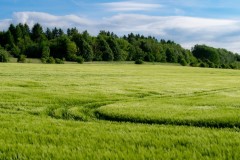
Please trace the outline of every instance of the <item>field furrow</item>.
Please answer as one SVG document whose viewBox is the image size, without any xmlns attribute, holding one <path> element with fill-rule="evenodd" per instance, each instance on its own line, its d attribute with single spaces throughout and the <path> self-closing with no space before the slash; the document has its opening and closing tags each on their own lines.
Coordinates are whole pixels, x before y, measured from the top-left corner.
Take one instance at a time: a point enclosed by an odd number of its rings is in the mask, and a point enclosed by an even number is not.
<svg viewBox="0 0 240 160">
<path fill-rule="evenodd" d="M 55 65 L 33 64 L 0 64 L 0 159 L 240 159 L 240 150 L 240 74 L 239 70 L 206 69 L 154 64 L 137 65 L 120 63 L 91 63 L 80 65 L 73 64 Z"/>
</svg>

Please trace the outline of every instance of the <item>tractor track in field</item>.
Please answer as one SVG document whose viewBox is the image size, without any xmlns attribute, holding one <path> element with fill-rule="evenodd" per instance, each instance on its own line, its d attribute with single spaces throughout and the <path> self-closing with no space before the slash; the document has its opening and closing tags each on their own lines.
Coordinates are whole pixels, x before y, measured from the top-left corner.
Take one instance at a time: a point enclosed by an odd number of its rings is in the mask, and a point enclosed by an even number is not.
<svg viewBox="0 0 240 160">
<path fill-rule="evenodd" d="M 219 89 L 207 90 L 198 91 L 187 93 L 175 93 L 167 94 L 159 93 L 154 91 L 144 92 L 140 92 L 138 93 L 134 96 L 132 97 L 141 98 L 146 98 L 150 97 L 161 98 L 173 98 L 171 97 L 177 98 L 194 97 L 198 97 L 212 95 L 223 92 L 232 92 L 239 91 L 240 89 L 240 87 L 234 87 L 230 88 L 223 88 Z"/>
<path fill-rule="evenodd" d="M 38 107 L 37 110 L 32 110 L 26 106 L 35 105 L 33 104 L 23 104 L 24 108 L 22 107 L 10 105 L 12 102 L 2 103 L 0 101 L 0 113 L 10 113 L 15 114 L 22 113 L 26 112 L 32 115 L 39 115 L 44 114 L 53 118 L 60 119 L 69 120 L 84 121 L 107 120 L 105 121 L 123 122 L 136 123 L 149 124 L 172 125 L 179 125 L 201 127 L 226 128 L 240 128 L 240 123 L 234 123 L 220 122 L 212 120 L 207 121 L 201 120 L 190 120 L 166 119 L 162 118 L 156 119 L 150 119 L 138 118 L 116 115 L 112 116 L 101 112 L 97 109 L 107 105 L 114 104 L 121 100 L 111 100 L 107 101 L 97 101 L 80 104 L 79 106 L 61 106 L 59 103 L 57 106 L 47 107 Z M 152 91 L 144 92 L 143 93 L 139 92 L 132 96 L 133 99 L 129 99 L 124 102 L 132 102 L 146 99 L 147 98 L 179 98 L 194 97 L 207 96 L 217 94 L 223 92 L 235 92 L 240 90 L 240 87 L 228 88 L 224 88 L 209 90 L 198 91 L 190 93 L 183 93 L 167 95 Z"/>
<path fill-rule="evenodd" d="M 114 115 L 105 114 L 102 112 L 98 110 L 95 111 L 95 112 L 99 120 L 104 120 L 118 122 L 141 123 L 139 124 L 152 124 L 167 125 L 188 126 L 201 127 L 222 128 L 236 128 L 238 131 L 240 128 L 240 122 L 234 122 L 217 120 L 213 119 L 195 120 L 181 119 L 183 120 L 177 119 L 173 119 L 161 118 L 157 119 L 134 117 L 130 117 L 122 115 L 118 115 L 114 114 Z M 136 101 L 140 99 L 150 98 L 177 98 L 196 97 L 207 96 L 217 94 L 223 92 L 234 92 L 239 91 L 240 87 L 235 87 L 229 88 L 231 87 L 227 88 L 215 89 L 211 90 L 199 91 L 191 93 L 185 93 L 169 95 L 163 95 L 156 92 L 148 92 L 152 94 L 146 94 L 145 92 L 144 96 L 139 96 L 140 94 L 135 98 L 139 98 Z M 134 102 L 135 100 L 134 100 L 130 102 Z"/>
<path fill-rule="evenodd" d="M 45 111 L 45 113 L 49 116 L 53 118 L 60 119 L 70 120 L 83 121 L 92 121 L 97 120 L 97 118 L 95 114 L 95 110 L 103 106 L 115 103 L 116 101 L 96 101 L 94 102 L 86 103 L 79 106 L 74 106 L 64 107 L 58 106 L 60 107 L 55 107 L 47 108 Z"/>
<path fill-rule="evenodd" d="M 233 122 L 232 123 L 221 121 L 215 121 L 214 119 L 204 120 L 187 120 L 170 119 L 166 118 L 152 119 L 145 119 L 130 117 L 118 115 L 113 115 L 115 116 L 108 115 L 101 112 L 97 112 L 98 118 L 101 120 L 103 120 L 115 122 L 136 123 L 141 124 L 147 124 L 154 125 L 152 124 L 160 125 L 164 125 L 183 126 L 201 127 L 212 128 L 233 128 L 239 131 L 240 129 L 240 124 L 238 121 L 237 123 Z"/>
</svg>

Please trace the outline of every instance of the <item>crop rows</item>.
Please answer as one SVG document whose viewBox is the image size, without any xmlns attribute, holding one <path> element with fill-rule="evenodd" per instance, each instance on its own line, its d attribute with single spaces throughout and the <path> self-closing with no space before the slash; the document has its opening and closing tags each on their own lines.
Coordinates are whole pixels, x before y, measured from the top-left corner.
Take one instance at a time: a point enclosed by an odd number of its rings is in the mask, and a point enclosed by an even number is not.
<svg viewBox="0 0 240 160">
<path fill-rule="evenodd" d="M 239 159 L 240 155 L 240 130 L 240 103 L 239 84 L 240 72 L 233 70 L 206 69 L 150 64 L 139 66 L 131 64 L 93 64 L 79 65 L 70 64 L 58 65 L 28 64 L 0 64 L 0 72 L 0 159 Z"/>
</svg>

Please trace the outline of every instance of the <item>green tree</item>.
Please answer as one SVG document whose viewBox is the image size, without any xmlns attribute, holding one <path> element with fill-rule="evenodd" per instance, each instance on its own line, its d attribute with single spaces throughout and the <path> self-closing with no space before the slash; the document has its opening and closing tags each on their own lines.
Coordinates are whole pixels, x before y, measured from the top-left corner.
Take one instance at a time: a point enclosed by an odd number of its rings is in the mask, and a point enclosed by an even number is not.
<svg viewBox="0 0 240 160">
<path fill-rule="evenodd" d="M 30 58 L 41 58 L 42 54 L 42 47 L 40 43 L 32 43 L 28 45 L 26 51 L 25 50 L 25 55 Z"/>
<path fill-rule="evenodd" d="M 33 26 L 32 31 L 32 35 L 31 36 L 33 41 L 36 42 L 40 42 L 44 37 L 43 29 L 41 25 L 38 23 L 37 23 Z"/>
<path fill-rule="evenodd" d="M 63 30 L 59 28 L 59 29 L 55 27 L 52 31 L 52 35 L 54 39 L 60 37 L 64 35 L 64 34 Z"/>
<path fill-rule="evenodd" d="M 0 46 L 5 46 L 6 42 L 5 44 L 5 32 L 0 31 Z"/>
<path fill-rule="evenodd" d="M 122 53 L 123 53 L 116 39 L 112 37 L 110 37 L 109 39 L 108 37 L 107 43 L 108 43 L 110 48 L 111 48 L 114 58 L 114 61 L 121 61 L 122 59 Z"/>
<path fill-rule="evenodd" d="M 17 44 L 17 45 L 21 52 L 21 54 L 27 54 L 27 51 L 29 48 L 30 47 L 34 44 L 33 43 L 29 35 L 24 35 L 23 38 L 20 38 Z"/>
<path fill-rule="evenodd" d="M 19 56 L 21 52 L 21 51 L 18 46 L 14 45 L 13 46 L 10 52 L 14 57 L 19 57 Z"/>
<path fill-rule="evenodd" d="M 134 61 L 139 59 L 143 60 L 145 56 L 145 54 L 140 47 L 136 46 L 131 44 L 129 47 L 129 54 L 127 60 L 131 61 L 134 60 Z"/>
<path fill-rule="evenodd" d="M 77 54 L 76 56 L 77 51 L 77 47 L 75 43 L 76 42 L 68 41 L 67 40 L 66 46 L 66 50 L 67 54 L 66 59 L 72 61 L 76 61 L 76 60 Z"/>
<path fill-rule="evenodd" d="M 129 44 L 130 45 L 128 41 L 123 38 L 118 38 L 117 40 L 122 53 L 121 54 L 121 60 L 123 61 L 127 60 L 129 48 Z"/>
<path fill-rule="evenodd" d="M 81 47 L 81 52 L 80 52 L 85 61 L 92 61 L 94 57 L 93 51 L 91 45 L 90 47 L 90 43 L 89 45 L 85 40 L 83 40 L 82 49 Z"/>
<path fill-rule="evenodd" d="M 82 36 L 83 39 L 90 45 L 92 45 L 92 38 L 88 32 L 87 31 L 83 31 Z"/>
<path fill-rule="evenodd" d="M 26 24 L 22 25 L 19 26 L 22 28 L 22 32 L 23 36 L 27 36 L 30 37 L 30 30 L 28 25 Z"/>
<path fill-rule="evenodd" d="M 7 51 L 0 47 L 0 62 L 8 62 L 9 60 L 9 53 Z"/>
<path fill-rule="evenodd" d="M 15 35 L 14 39 L 17 44 L 20 40 L 21 39 L 23 38 L 22 28 L 20 26 L 20 24 L 16 26 Z"/>
<path fill-rule="evenodd" d="M 75 35 L 80 33 L 78 31 L 77 28 L 73 28 L 69 29 L 68 27 L 67 31 L 67 35 L 70 37 L 74 36 Z"/>
<path fill-rule="evenodd" d="M 42 49 L 42 53 L 41 58 L 43 58 L 48 59 L 50 55 L 50 50 L 49 46 L 43 46 Z"/>
<path fill-rule="evenodd" d="M 53 33 L 52 32 L 48 27 L 45 32 L 45 35 L 49 41 L 50 40 L 53 39 Z"/>
<path fill-rule="evenodd" d="M 11 24 L 10 25 L 8 29 L 8 32 L 12 34 L 11 35 L 13 39 L 13 43 L 15 43 L 16 35 L 16 29 L 15 25 Z"/>
<path fill-rule="evenodd" d="M 203 60 L 201 61 L 206 62 L 208 59 L 211 63 L 212 62 L 217 65 L 221 64 L 220 63 L 220 58 L 218 53 L 217 50 L 211 47 L 209 47 L 205 45 L 195 45 L 192 51 L 193 55 L 198 59 Z"/>
<path fill-rule="evenodd" d="M 82 35 L 77 33 L 72 36 L 72 40 L 76 43 L 78 50 L 78 54 L 76 55 L 81 56 L 86 60 L 84 61 L 92 61 L 94 57 L 92 46 L 88 43 L 90 41 L 89 36 L 89 34 L 88 36 L 86 32 L 85 35 Z"/>
<path fill-rule="evenodd" d="M 10 50 L 15 44 L 13 35 L 12 34 L 10 31 L 7 31 L 6 34 L 6 48 Z"/>
<path fill-rule="evenodd" d="M 77 47 L 74 41 L 73 43 L 66 35 L 63 35 L 59 37 L 52 40 L 51 39 L 50 48 L 50 56 L 61 59 L 66 58 L 66 60 L 73 61 L 75 61 L 77 51 Z"/>
<path fill-rule="evenodd" d="M 112 51 L 108 44 L 101 34 L 97 37 L 96 44 L 96 54 L 97 56 L 95 57 L 99 57 L 99 60 L 108 61 L 112 61 L 114 58 Z"/>
<path fill-rule="evenodd" d="M 178 58 L 176 54 L 174 53 L 174 49 L 170 48 L 167 48 L 166 53 L 166 58 L 167 62 L 173 63 L 177 63 L 178 62 Z"/>
</svg>

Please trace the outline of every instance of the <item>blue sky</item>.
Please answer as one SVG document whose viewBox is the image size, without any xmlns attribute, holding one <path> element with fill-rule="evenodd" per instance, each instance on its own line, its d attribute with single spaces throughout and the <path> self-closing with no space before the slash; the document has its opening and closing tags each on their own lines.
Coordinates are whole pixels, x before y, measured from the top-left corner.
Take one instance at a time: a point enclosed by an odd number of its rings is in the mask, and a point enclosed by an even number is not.
<svg viewBox="0 0 240 160">
<path fill-rule="evenodd" d="M 27 23 L 31 26 L 35 23 L 41 23 L 44 28 L 49 27 L 60 27 L 64 29 L 72 27 L 77 27 L 80 31 L 87 30 L 94 36 L 101 30 L 107 30 L 112 31 L 120 36 L 132 32 L 141 34 L 154 36 L 158 38 L 170 39 L 180 43 L 183 47 L 190 48 L 196 44 L 205 44 L 217 47 L 226 48 L 232 51 L 240 53 L 240 1 L 238 0 L 179 0 L 103 0 L 101 1 L 93 0 L 11 0 L 0 0 L 0 30 L 6 30 L 10 23 Z"/>
</svg>

